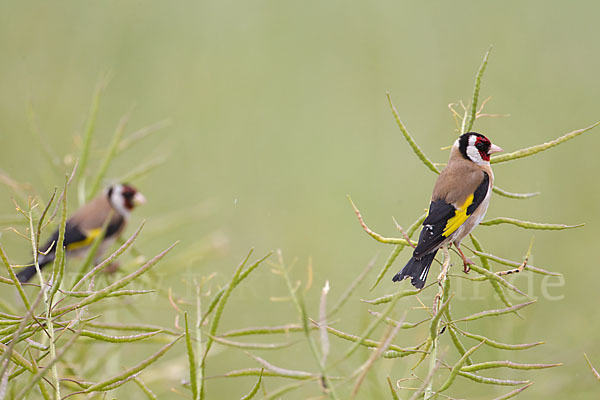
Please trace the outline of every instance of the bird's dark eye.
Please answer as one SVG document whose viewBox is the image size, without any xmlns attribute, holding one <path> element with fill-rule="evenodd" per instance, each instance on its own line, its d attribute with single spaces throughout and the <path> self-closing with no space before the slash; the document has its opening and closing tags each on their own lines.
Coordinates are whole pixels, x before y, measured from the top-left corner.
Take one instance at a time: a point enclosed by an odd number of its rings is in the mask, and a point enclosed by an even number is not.
<svg viewBox="0 0 600 400">
<path fill-rule="evenodd" d="M 134 193 L 132 192 L 125 192 L 122 194 L 124 198 L 128 199 L 132 199 L 134 197 Z"/>
<path fill-rule="evenodd" d="M 482 142 L 477 142 L 476 144 L 476 148 L 479 150 L 484 150 L 485 146 L 486 145 Z"/>
</svg>

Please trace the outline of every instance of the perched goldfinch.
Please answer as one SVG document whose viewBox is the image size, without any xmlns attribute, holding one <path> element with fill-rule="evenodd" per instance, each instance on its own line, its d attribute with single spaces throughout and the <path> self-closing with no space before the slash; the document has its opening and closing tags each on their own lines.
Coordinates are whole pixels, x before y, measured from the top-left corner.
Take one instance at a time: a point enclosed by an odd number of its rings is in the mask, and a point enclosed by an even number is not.
<svg viewBox="0 0 600 400">
<path fill-rule="evenodd" d="M 454 244 L 463 260 L 465 273 L 469 271 L 468 265 L 473 264 L 463 253 L 460 247 L 461 241 L 481 222 L 488 208 L 494 177 L 489 163 L 491 154 L 501 152 L 501 148 L 491 143 L 489 139 L 478 133 L 470 132 L 461 135 L 453 144 L 448 163 L 439 176 L 434 187 L 428 215 L 424 221 L 419 240 L 412 257 L 402 270 L 393 277 L 393 281 L 400 281 L 408 277 L 416 288 L 423 288 L 431 265 L 438 250 L 443 246 Z"/>
<path fill-rule="evenodd" d="M 67 220 L 63 245 L 65 249 L 67 257 L 83 254 L 100 234 L 106 221 L 110 218 L 103 241 L 98 250 L 98 255 L 102 254 L 114 240 L 125 228 L 130 212 L 138 205 L 145 203 L 145 197 L 134 188 L 126 184 L 115 184 L 105 189 L 103 193 L 79 209 Z M 57 229 L 45 245 L 40 247 L 38 262 L 40 269 L 54 261 L 59 232 Z M 27 266 L 16 275 L 21 282 L 28 282 L 36 273 L 36 266 Z"/>
</svg>

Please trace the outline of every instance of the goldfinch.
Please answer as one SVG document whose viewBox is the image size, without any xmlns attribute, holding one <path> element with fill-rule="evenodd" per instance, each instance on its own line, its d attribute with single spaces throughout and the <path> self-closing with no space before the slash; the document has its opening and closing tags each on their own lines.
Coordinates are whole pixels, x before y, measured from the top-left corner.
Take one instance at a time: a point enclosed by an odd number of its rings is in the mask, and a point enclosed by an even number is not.
<svg viewBox="0 0 600 400">
<path fill-rule="evenodd" d="M 461 242 L 482 220 L 488 208 L 494 177 L 489 163 L 491 154 L 501 152 L 501 148 L 493 144 L 482 134 L 471 132 L 461 135 L 453 144 L 449 160 L 435 183 L 428 214 L 423 224 L 418 243 L 411 258 L 402 270 L 393 277 L 394 282 L 410 277 L 412 285 L 420 289 L 424 287 L 429 270 L 438 250 L 444 246 L 454 244 L 463 260 L 465 273 L 469 271 L 468 265 L 473 264 L 463 253 L 459 246 Z"/>
<path fill-rule="evenodd" d="M 105 189 L 103 193 L 76 211 L 66 222 L 65 233 L 63 244 L 67 257 L 83 254 L 100 234 L 106 221 L 110 217 L 103 240 L 96 254 L 102 254 L 122 231 L 125 227 L 130 213 L 136 206 L 145 203 L 145 197 L 134 188 L 126 184 L 115 184 Z M 43 268 L 54 261 L 59 233 L 57 229 L 46 244 L 40 247 L 38 259 L 39 268 Z M 22 269 L 17 275 L 20 282 L 27 282 L 37 273 L 34 265 Z"/>
</svg>

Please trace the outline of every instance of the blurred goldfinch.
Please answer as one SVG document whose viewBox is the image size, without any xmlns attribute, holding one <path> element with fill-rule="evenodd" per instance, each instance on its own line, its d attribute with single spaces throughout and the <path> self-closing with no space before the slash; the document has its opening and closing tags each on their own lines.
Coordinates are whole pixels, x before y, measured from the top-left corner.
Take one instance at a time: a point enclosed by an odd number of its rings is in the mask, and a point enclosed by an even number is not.
<svg viewBox="0 0 600 400">
<path fill-rule="evenodd" d="M 403 269 L 393 277 L 393 281 L 400 281 L 410 276 L 413 287 L 421 289 L 425 284 L 428 272 L 438 250 L 443 246 L 454 244 L 463 260 L 465 273 L 469 271 L 468 265 L 473 263 L 465 257 L 460 247 L 461 241 L 481 222 L 488 208 L 493 182 L 493 173 L 489 163 L 491 154 L 503 151 L 500 147 L 494 145 L 485 136 L 478 133 L 470 132 L 462 135 L 454 142 L 448 163 L 439 176 L 434 187 L 428 215 L 424 221 L 419 240 L 412 257 Z"/>
<path fill-rule="evenodd" d="M 96 254 L 101 255 L 124 229 L 131 210 L 136 206 L 145 203 L 145 197 L 131 186 L 124 184 L 115 184 L 105 189 L 103 193 L 79 209 L 67 220 L 63 245 L 68 257 L 85 253 L 97 237 L 102 233 L 102 229 L 106 221 L 110 217 L 103 240 Z M 38 259 L 39 267 L 42 268 L 55 260 L 56 243 L 59 234 L 57 229 L 45 245 L 40 247 L 40 253 Z M 27 266 L 16 275 L 21 282 L 28 282 L 36 273 L 36 266 Z"/>
</svg>

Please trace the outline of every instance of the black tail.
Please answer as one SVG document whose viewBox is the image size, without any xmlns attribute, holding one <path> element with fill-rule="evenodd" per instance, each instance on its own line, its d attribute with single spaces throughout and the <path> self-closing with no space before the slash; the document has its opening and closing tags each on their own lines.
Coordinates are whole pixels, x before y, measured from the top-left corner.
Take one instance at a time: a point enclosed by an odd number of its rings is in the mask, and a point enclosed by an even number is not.
<svg viewBox="0 0 600 400">
<path fill-rule="evenodd" d="M 36 273 L 36 267 L 33 265 L 24 268 L 19 271 L 16 275 L 20 282 L 28 282 Z M 38 262 L 40 269 L 44 268 L 48 264 L 54 260 L 54 253 L 51 253 L 45 256 L 40 254 Z"/>
<path fill-rule="evenodd" d="M 414 257 L 412 257 L 402 270 L 394 276 L 392 280 L 395 282 L 400 281 L 408 277 L 411 277 L 411 282 L 413 286 L 419 289 L 423 288 L 425 284 L 429 270 L 437 252 L 436 250 L 418 259 Z"/>
</svg>

